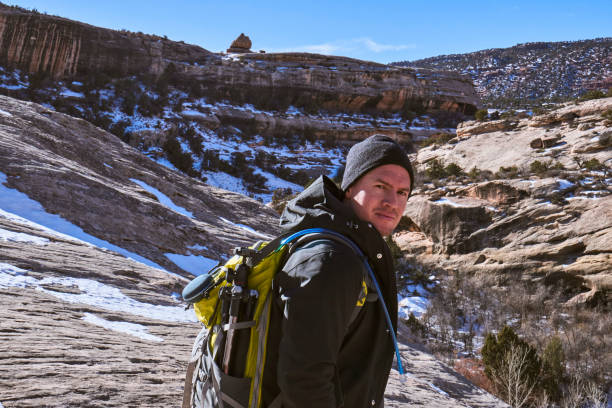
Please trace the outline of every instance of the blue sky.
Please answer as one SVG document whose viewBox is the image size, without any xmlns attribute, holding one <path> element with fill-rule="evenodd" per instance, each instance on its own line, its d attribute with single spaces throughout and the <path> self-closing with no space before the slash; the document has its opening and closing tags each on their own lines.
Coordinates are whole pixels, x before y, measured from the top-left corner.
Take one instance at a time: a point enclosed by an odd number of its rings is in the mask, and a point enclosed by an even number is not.
<svg viewBox="0 0 612 408">
<path fill-rule="evenodd" d="M 263 50 L 269 52 L 302 51 L 346 56 L 385 63 L 448 54 L 469 52 L 490 48 L 503 48 L 526 42 L 547 41 L 567 41 L 612 36 L 612 0 L 574 1 L 561 0 L 553 1 L 445 1 L 382 0 L 375 1 L 324 1 L 312 0 L 308 2 L 235 0 L 230 2 L 197 0 L 108 0 L 91 2 L 80 0 L 0 0 L 6 3 L 65 17 L 97 26 L 155 34 L 197 45 L 214 52 L 224 51 L 242 31 L 251 38 L 254 51 Z"/>
</svg>

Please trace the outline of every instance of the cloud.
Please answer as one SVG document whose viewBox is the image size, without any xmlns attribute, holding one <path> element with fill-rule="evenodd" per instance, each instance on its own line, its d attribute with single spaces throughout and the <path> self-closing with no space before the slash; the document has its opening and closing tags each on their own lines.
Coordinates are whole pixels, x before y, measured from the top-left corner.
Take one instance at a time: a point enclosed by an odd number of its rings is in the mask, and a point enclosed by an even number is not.
<svg viewBox="0 0 612 408">
<path fill-rule="evenodd" d="M 329 43 L 325 43 L 323 44 L 307 45 L 288 48 L 284 51 L 305 52 L 322 54 L 326 55 L 337 54 L 342 48 L 336 45 Z"/>
<path fill-rule="evenodd" d="M 364 37 L 345 40 L 340 40 L 319 44 L 303 45 L 274 50 L 270 49 L 273 52 L 307 52 L 328 55 L 348 55 L 357 53 L 365 48 L 369 52 L 379 53 L 391 51 L 398 51 L 417 48 L 415 44 L 401 44 L 397 45 L 387 44 L 382 44 L 375 41 L 368 37 Z"/>
<path fill-rule="evenodd" d="M 403 44 L 399 45 L 381 44 L 376 42 L 371 39 L 366 37 L 367 38 L 361 38 L 353 40 L 354 41 L 362 44 L 371 51 L 378 53 L 388 51 L 398 51 L 407 49 L 416 48 L 416 44 Z"/>
</svg>

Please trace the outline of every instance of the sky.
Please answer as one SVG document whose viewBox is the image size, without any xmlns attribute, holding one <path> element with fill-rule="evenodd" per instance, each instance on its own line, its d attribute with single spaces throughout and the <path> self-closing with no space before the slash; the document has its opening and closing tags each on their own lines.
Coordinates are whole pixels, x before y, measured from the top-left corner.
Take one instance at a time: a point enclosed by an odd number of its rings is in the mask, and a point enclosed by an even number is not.
<svg viewBox="0 0 612 408">
<path fill-rule="evenodd" d="M 91 2 L 79 0 L 1 0 L 7 4 L 36 10 L 102 27 L 166 36 L 172 40 L 195 44 L 214 52 L 225 51 L 240 32 L 250 37 L 253 51 L 280 52 L 311 52 L 350 57 L 383 63 L 418 59 L 447 54 L 465 53 L 491 48 L 503 48 L 526 42 L 570 41 L 612 36 L 612 0 L 587 0 L 580 2 L 566 0 L 470 1 L 447 1 L 385 0 L 373 1 L 347 0 L 327 1 L 312 0 L 308 2 L 235 0 L 231 2 L 199 0 L 110 0 Z"/>
</svg>

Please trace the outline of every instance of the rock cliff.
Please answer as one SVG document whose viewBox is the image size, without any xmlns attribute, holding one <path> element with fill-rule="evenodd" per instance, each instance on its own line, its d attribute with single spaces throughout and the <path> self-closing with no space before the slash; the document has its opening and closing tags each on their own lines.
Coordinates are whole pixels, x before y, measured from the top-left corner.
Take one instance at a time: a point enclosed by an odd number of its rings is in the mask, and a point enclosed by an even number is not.
<svg viewBox="0 0 612 408">
<path fill-rule="evenodd" d="M 0 4 L 0 64 L 15 67 L 30 73 L 39 72 L 57 78 L 97 72 L 103 72 L 113 76 L 124 76 L 144 73 L 161 74 L 169 61 L 180 60 L 189 63 L 202 63 L 209 52 L 199 47 L 178 42 L 155 36 L 103 29 L 59 17 L 42 14 Z"/>
<path fill-rule="evenodd" d="M 492 284 L 511 285 L 518 280 L 558 285 L 569 294 L 568 304 L 610 305 L 612 298 L 612 180 L 610 170 L 612 162 L 612 122 L 609 116 L 612 111 L 612 97 L 575 104 L 571 103 L 547 114 L 521 119 L 517 118 L 488 122 L 464 122 L 457 130 L 457 138 L 444 145 L 421 149 L 414 157 L 418 168 L 431 179 L 417 190 L 407 206 L 406 214 L 418 227 L 418 232 L 406 232 L 397 234 L 398 243 L 416 260 L 431 267 L 477 275 Z M 432 176 L 435 165 L 447 168 L 451 163 L 464 171 L 463 175 L 439 179 Z"/>
<path fill-rule="evenodd" d="M 296 106 L 313 106 L 339 111 L 358 111 L 367 107 L 379 112 L 391 112 L 429 110 L 457 111 L 470 114 L 475 111 L 478 100 L 470 80 L 458 74 L 431 70 L 393 67 L 345 58 L 298 53 L 276 54 L 233 54 L 229 57 L 211 53 L 199 47 L 171 41 L 160 37 L 108 30 L 61 18 L 26 11 L 19 8 L 0 5 L 0 64 L 30 72 L 45 73 L 55 78 L 70 77 L 102 72 L 115 77 L 147 73 L 160 76 L 171 63 L 176 74 L 191 82 L 196 81 L 209 93 L 224 97 L 236 103 L 252 103 L 252 99 L 266 99 L 281 98 Z"/>
</svg>

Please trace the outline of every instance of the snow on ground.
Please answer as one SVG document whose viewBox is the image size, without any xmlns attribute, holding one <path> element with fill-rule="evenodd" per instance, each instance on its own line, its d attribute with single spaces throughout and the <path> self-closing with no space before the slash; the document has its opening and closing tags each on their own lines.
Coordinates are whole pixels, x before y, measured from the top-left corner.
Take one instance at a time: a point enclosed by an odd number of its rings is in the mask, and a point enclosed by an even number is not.
<svg viewBox="0 0 612 408">
<path fill-rule="evenodd" d="M 265 239 L 269 240 L 274 238 L 266 234 L 261 233 L 246 225 L 240 224 L 235 223 L 229 220 L 222 217 L 219 217 L 221 220 L 227 223 L 232 225 L 243 229 L 251 233 L 252 234 Z"/>
<path fill-rule="evenodd" d="M 412 296 L 404 297 L 398 296 L 399 309 L 398 312 L 400 318 L 408 319 L 410 313 L 413 313 L 415 317 L 419 318 L 420 316 L 424 314 L 427 309 L 429 302 L 425 297 L 419 296 Z"/>
<path fill-rule="evenodd" d="M 208 171 L 202 173 L 207 179 L 206 183 L 212 186 L 235 192 L 245 195 L 247 195 L 247 190 L 243 183 L 242 179 L 235 177 L 223 172 L 215 172 Z"/>
<path fill-rule="evenodd" d="M 12 114 L 3 110 L 0 110 L 0 116 L 11 117 L 12 117 Z"/>
<path fill-rule="evenodd" d="M 14 242 L 25 243 L 29 243 L 35 245 L 46 245 L 49 241 L 48 239 L 41 237 L 33 236 L 28 234 L 11 231 L 0 228 L 0 241 Z"/>
<path fill-rule="evenodd" d="M 60 92 L 60 96 L 64 97 L 77 98 L 83 98 L 85 97 L 83 93 L 77 92 L 72 91 L 68 89 L 65 89 Z"/>
<path fill-rule="evenodd" d="M 83 320 L 89 323 L 111 330 L 128 334 L 146 340 L 157 342 L 163 342 L 162 338 L 149 334 L 146 326 L 134 323 L 114 321 L 109 321 L 90 313 L 84 313 Z"/>
<path fill-rule="evenodd" d="M 447 204 L 456 207 L 466 207 L 447 198 L 442 198 L 433 202 L 440 204 Z"/>
<path fill-rule="evenodd" d="M 7 263 L 0 263 L 0 287 L 7 288 L 13 287 L 28 288 L 33 288 L 68 302 L 88 305 L 114 312 L 121 312 L 152 319 L 170 322 L 192 322 L 197 321 L 192 311 L 186 310 L 180 306 L 163 306 L 140 302 L 125 295 L 117 288 L 93 280 L 68 277 L 46 277 L 40 280 L 27 275 L 29 271 L 19 268 Z M 44 288 L 50 286 L 62 286 L 77 289 L 79 293 L 66 293 Z"/>
<path fill-rule="evenodd" d="M 207 258 L 203 256 L 174 254 L 170 253 L 163 254 L 171 261 L 178 266 L 184 270 L 189 272 L 196 276 L 203 274 L 207 272 L 211 269 L 219 264 L 219 262 L 215 260 Z"/>
<path fill-rule="evenodd" d="M 575 186 L 575 184 L 567 180 L 562 179 L 558 179 L 557 182 L 559 186 L 560 190 L 565 190 Z"/>
<path fill-rule="evenodd" d="M 55 235 L 67 239 L 74 240 L 86 243 L 102 248 L 114 251 L 126 257 L 149 266 L 165 271 L 163 267 L 135 253 L 131 252 L 84 232 L 81 228 L 64 219 L 58 215 L 46 212 L 42 205 L 36 201 L 31 199 L 25 194 L 5 186 L 7 179 L 6 175 L 0 172 L 0 216 L 6 218 L 33 226 L 39 230 L 50 231 Z"/>
<path fill-rule="evenodd" d="M 194 218 L 193 214 L 182 207 L 175 205 L 172 200 L 164 194 L 158 190 L 144 182 L 136 179 L 132 178 L 129 180 L 137 184 L 147 191 L 153 194 L 158 200 L 161 204 L 175 212 L 186 216 L 193 219 Z"/>
</svg>

